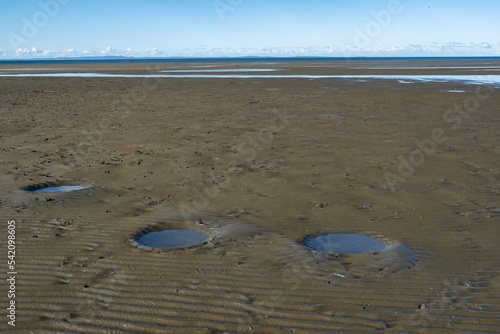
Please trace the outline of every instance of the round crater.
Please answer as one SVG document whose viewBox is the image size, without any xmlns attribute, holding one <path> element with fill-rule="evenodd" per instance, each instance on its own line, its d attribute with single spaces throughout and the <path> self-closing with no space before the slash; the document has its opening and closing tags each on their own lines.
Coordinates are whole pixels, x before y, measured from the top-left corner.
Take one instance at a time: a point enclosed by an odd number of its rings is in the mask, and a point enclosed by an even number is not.
<svg viewBox="0 0 500 334">
<path fill-rule="evenodd" d="M 212 213 L 206 213 L 202 216 L 196 215 L 197 216 L 187 217 L 182 215 L 170 214 L 165 221 L 158 221 L 141 229 L 133 235 L 129 240 L 132 246 L 147 251 L 162 252 L 170 250 L 181 249 L 196 248 L 200 251 L 205 252 L 219 251 L 224 248 L 229 247 L 234 247 L 234 244 L 243 241 L 247 242 L 252 238 L 260 234 L 260 229 L 254 225 L 234 219 L 229 219 L 226 217 Z"/>
<path fill-rule="evenodd" d="M 188 224 L 180 222 L 158 222 L 160 223 L 143 228 L 132 237 L 131 242 L 138 247 L 150 251 L 154 249 L 162 250 L 191 248 L 196 246 L 205 244 L 214 238 L 215 234 L 211 229 L 204 228 L 203 224 Z"/>
<path fill-rule="evenodd" d="M 315 235 L 308 235 L 302 240 L 302 244 L 308 246 L 312 252 L 318 264 L 327 266 L 341 274 L 344 277 L 358 278 L 373 274 L 391 273 L 410 268 L 416 263 L 416 255 L 409 247 L 398 241 L 392 241 L 374 234 L 366 233 L 361 234 L 333 233 L 332 234 L 320 232 Z"/>
<path fill-rule="evenodd" d="M 62 181 L 51 181 L 49 182 L 40 183 L 28 186 L 22 189 L 27 192 L 38 193 L 47 193 L 64 192 L 68 192 L 82 190 L 91 187 L 91 183 L 86 183 L 77 185 Z"/>
<path fill-rule="evenodd" d="M 138 235 L 134 240 L 140 245 L 152 248 L 168 249 L 183 248 L 187 248 L 208 242 L 207 241 L 211 238 L 204 234 L 187 229 L 175 230 L 177 229 L 168 229 L 157 232 L 150 232 L 143 235 Z"/>
<path fill-rule="evenodd" d="M 90 180 L 76 180 L 69 179 L 65 180 L 60 180 L 48 181 L 29 185 L 22 187 L 18 187 L 12 191 L 8 191 L 5 195 L 6 205 L 17 210 L 24 210 L 34 206 L 45 205 L 76 205 L 84 203 L 89 204 L 89 202 L 97 200 L 96 195 L 106 188 L 94 186 Z"/>
<path fill-rule="evenodd" d="M 315 237 L 308 237 L 304 239 L 304 244 L 317 251 L 328 252 L 340 254 L 363 254 L 380 252 L 386 250 L 386 245 L 378 240 L 366 236 L 355 234 L 327 234 Z"/>
</svg>

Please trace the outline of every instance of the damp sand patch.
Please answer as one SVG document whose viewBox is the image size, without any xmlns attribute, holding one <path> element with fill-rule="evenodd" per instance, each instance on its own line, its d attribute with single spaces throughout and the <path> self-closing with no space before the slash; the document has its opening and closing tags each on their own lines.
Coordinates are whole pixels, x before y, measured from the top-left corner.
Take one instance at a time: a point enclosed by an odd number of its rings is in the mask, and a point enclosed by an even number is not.
<svg viewBox="0 0 500 334">
<path fill-rule="evenodd" d="M 329 266 L 346 277 L 350 276 L 356 278 L 363 277 L 372 274 L 391 273 L 410 268 L 416 263 L 416 255 L 409 247 L 398 241 L 392 241 L 377 235 L 366 234 L 326 233 L 319 232 L 313 235 L 309 235 L 303 239 L 301 243 L 309 248 L 309 249 L 320 264 Z"/>
</svg>

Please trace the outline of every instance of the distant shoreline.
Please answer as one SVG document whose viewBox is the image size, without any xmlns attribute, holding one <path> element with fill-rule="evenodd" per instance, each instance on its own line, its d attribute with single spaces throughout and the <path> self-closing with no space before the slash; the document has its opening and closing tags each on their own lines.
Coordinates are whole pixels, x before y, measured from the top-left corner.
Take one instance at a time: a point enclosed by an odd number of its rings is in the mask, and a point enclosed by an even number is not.
<svg viewBox="0 0 500 334">
<path fill-rule="evenodd" d="M 108 64 L 131 63 L 139 64 L 156 63 L 211 63 L 234 62 L 256 62 L 260 63 L 265 62 L 324 62 L 328 61 L 347 62 L 382 61 L 500 61 L 500 57 L 173 57 L 161 58 L 151 57 L 147 58 L 121 57 L 81 57 L 77 58 L 55 58 L 39 59 L 35 58 L 27 59 L 12 59 L 0 60 L 0 65 L 15 65 L 24 64 L 28 65 L 43 64 Z"/>
</svg>

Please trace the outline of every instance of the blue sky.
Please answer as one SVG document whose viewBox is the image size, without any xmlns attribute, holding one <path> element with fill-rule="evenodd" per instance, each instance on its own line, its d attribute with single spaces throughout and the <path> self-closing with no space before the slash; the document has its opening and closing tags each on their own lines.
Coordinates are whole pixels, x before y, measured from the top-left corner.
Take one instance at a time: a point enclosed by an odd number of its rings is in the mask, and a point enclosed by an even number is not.
<svg viewBox="0 0 500 334">
<path fill-rule="evenodd" d="M 16 1 L 0 0 L 0 58 L 33 57 L 126 55 L 141 56 L 210 56 L 259 55 L 390 56 L 481 55 L 500 56 L 500 0 L 384 0 L 211 0 L 20 0 Z"/>
</svg>

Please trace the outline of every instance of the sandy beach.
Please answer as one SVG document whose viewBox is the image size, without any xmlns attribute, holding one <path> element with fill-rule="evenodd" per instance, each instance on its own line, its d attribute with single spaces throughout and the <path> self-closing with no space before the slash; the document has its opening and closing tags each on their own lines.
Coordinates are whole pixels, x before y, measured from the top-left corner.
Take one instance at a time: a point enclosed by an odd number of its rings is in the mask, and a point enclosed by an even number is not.
<svg viewBox="0 0 500 334">
<path fill-rule="evenodd" d="M 0 77 L 0 230 L 3 267 L 0 304 L 4 312 L 0 330 L 55 333 L 317 333 L 336 332 L 453 333 L 500 333 L 500 106 L 499 83 L 362 77 L 272 78 L 276 75 L 393 76 L 424 75 L 500 75 L 500 62 L 456 62 L 344 62 L 156 64 L 24 65 L 1 66 L 0 74 L 75 73 L 74 77 L 44 76 Z M 387 245 L 385 251 L 365 254 L 330 254 L 309 248 L 303 238 L 339 233 L 369 236 Z M 143 234 L 168 229 L 189 229 L 207 235 L 208 242 L 186 248 L 164 249 L 147 247 L 137 242 Z M 8 325 L 9 301 L 7 238 L 10 222 L 15 220 L 15 327 Z M 84 185 L 83 189 L 65 193 L 24 191 L 48 187 Z M 191 74 L 248 75 L 248 77 L 198 78 Z M 105 73 L 117 76 L 77 76 L 83 73 Z M 167 74 L 179 77 L 147 77 L 152 74 Z"/>
</svg>

